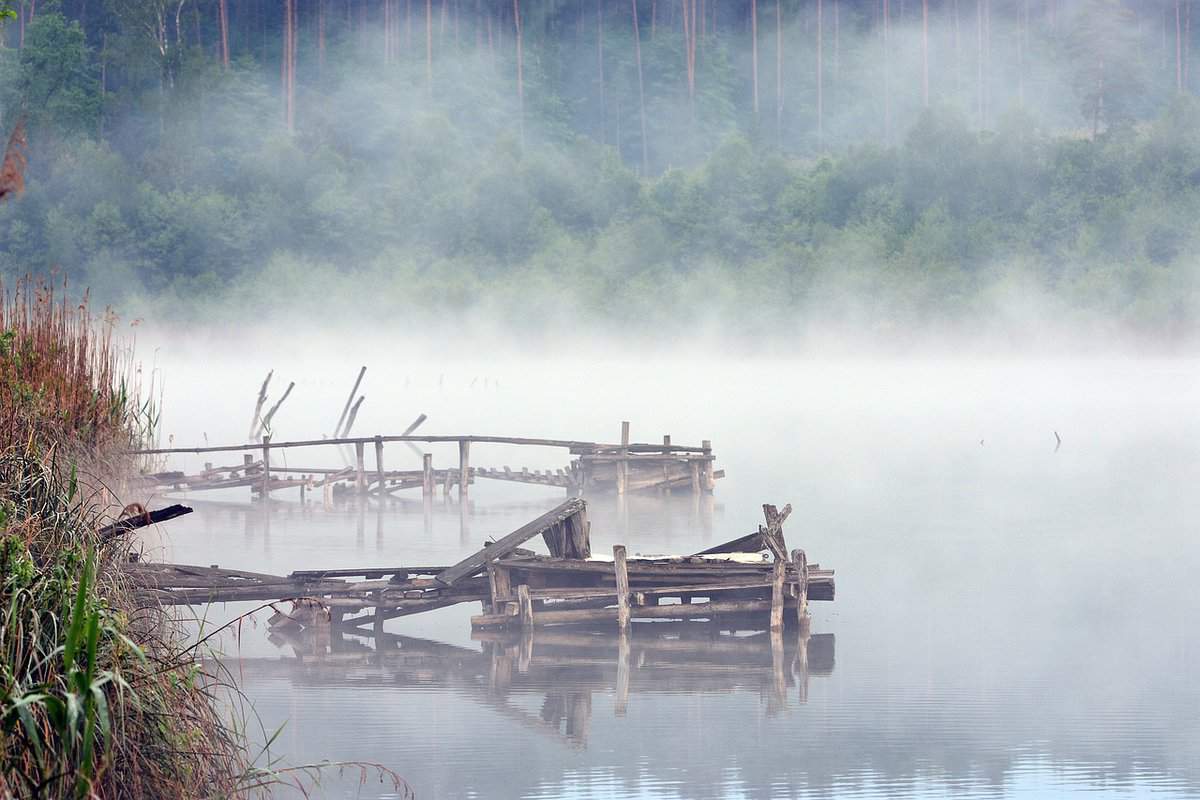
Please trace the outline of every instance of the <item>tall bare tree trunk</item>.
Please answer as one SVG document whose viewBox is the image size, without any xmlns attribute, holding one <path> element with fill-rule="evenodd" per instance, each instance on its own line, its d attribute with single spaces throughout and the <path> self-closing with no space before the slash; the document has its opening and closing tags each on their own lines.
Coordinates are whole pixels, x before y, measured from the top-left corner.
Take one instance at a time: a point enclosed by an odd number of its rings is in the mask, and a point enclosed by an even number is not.
<svg viewBox="0 0 1200 800">
<path fill-rule="evenodd" d="M 519 114 L 519 131 L 521 148 L 524 148 L 525 135 L 524 120 L 524 95 L 523 72 L 523 38 L 519 4 L 519 0 L 513 0 L 514 23 L 516 44 L 518 106 Z"/>
<path fill-rule="evenodd" d="M 325 0 L 317 0 L 317 5 L 318 17 L 317 21 L 318 33 L 318 79 L 322 78 L 325 66 L 326 54 L 326 29 Z"/>
<path fill-rule="evenodd" d="M 1184 29 L 1183 52 L 1183 86 L 1186 91 L 1190 91 L 1190 72 L 1191 14 L 1192 2 L 1186 2 L 1184 12 Z"/>
<path fill-rule="evenodd" d="M 294 132 L 295 124 L 295 82 L 296 50 L 296 0 L 285 0 L 284 7 L 285 16 L 284 23 L 283 54 L 283 79 L 285 99 L 285 123 L 289 133 Z"/>
<path fill-rule="evenodd" d="M 924 109 L 929 107 L 929 17 L 928 0 L 922 0 L 922 101 Z"/>
<path fill-rule="evenodd" d="M 1018 101 L 1021 108 L 1025 107 L 1025 73 L 1026 51 L 1027 44 L 1026 40 L 1028 19 L 1028 0 L 1022 0 L 1018 23 L 1018 36 L 1017 40 L 1018 50 Z"/>
<path fill-rule="evenodd" d="M 817 0 L 816 7 L 816 97 L 817 119 L 817 132 L 818 150 L 823 149 L 823 142 L 824 134 L 823 127 L 824 105 L 823 74 L 824 70 L 823 57 L 823 0 Z M 834 5 L 836 18 L 836 0 Z"/>
<path fill-rule="evenodd" d="M 752 52 L 752 88 L 753 110 L 756 120 L 759 113 L 758 61 L 758 43 L 757 32 L 758 28 L 757 19 L 757 0 L 751 0 L 751 22 Z"/>
<path fill-rule="evenodd" d="M 432 50 L 433 34 L 432 5 L 432 0 L 426 0 L 425 7 L 426 37 L 426 76 L 427 92 L 432 96 L 433 89 L 432 85 L 433 77 Z"/>
<path fill-rule="evenodd" d="M 648 147 L 646 129 L 643 72 L 641 51 L 637 0 L 631 0 L 632 5 L 633 34 L 635 46 L 635 55 L 638 81 L 641 147 L 641 176 L 648 176 Z"/>
<path fill-rule="evenodd" d="M 218 17 L 220 37 L 220 46 L 221 62 L 224 69 L 228 70 L 230 65 L 229 42 L 228 15 L 227 0 L 219 0 L 218 9 Z"/>
<path fill-rule="evenodd" d="M 840 0 L 833 0 L 834 41 L 833 66 L 833 76 L 835 87 L 840 79 Z"/>
<path fill-rule="evenodd" d="M 604 59 L 604 27 L 603 0 L 596 0 L 597 34 L 597 59 L 600 101 L 600 140 L 602 144 L 606 143 L 607 125 L 606 91 L 605 84 Z"/>
<path fill-rule="evenodd" d="M 1176 87 L 1178 93 L 1182 93 L 1183 89 L 1182 54 L 1182 20 L 1181 15 L 1180 0 L 1175 0 L 1174 7 L 1175 17 L 1175 21 Z"/>
<path fill-rule="evenodd" d="M 890 5 L 889 0 L 883 0 L 882 7 L 883 49 L 883 58 L 885 113 L 884 127 L 885 131 L 885 142 L 890 143 L 892 122 L 891 117 L 891 108 L 890 39 Z"/>
<path fill-rule="evenodd" d="M 784 97 L 783 92 L 783 34 L 781 0 L 776 0 L 776 105 L 776 121 L 777 143 L 781 148 L 783 143 L 782 126 Z"/>
<path fill-rule="evenodd" d="M 392 27 L 391 12 L 391 0 L 383 0 L 383 19 L 384 23 L 383 27 L 384 35 L 384 60 L 385 66 L 390 65 L 392 53 L 391 52 L 392 41 L 391 32 Z"/>
<path fill-rule="evenodd" d="M 983 128 L 985 124 L 984 113 L 984 71 L 983 4 L 984 0 L 977 0 L 977 82 L 977 110 L 979 127 Z"/>
</svg>

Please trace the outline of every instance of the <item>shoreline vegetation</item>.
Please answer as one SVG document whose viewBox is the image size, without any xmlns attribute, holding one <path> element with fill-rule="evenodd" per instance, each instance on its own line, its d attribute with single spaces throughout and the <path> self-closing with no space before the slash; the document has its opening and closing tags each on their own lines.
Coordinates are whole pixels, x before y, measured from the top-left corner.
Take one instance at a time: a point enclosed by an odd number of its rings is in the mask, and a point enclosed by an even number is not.
<svg viewBox="0 0 1200 800">
<path fill-rule="evenodd" d="M 351 767 L 365 779 L 370 772 L 405 794 L 407 787 L 391 770 L 371 764 L 325 764 L 284 767 L 269 749 L 274 736 L 265 731 L 261 752 L 252 749 L 247 723 L 252 717 L 228 672 L 200 666 L 211 632 L 197 640 L 168 609 L 136 601 L 119 564 L 129 558 L 132 536 L 101 537 L 97 532 L 106 519 L 145 511 L 116 501 L 122 479 L 137 467 L 125 452 L 151 441 L 157 416 L 153 385 L 144 387 L 132 353 L 115 338 L 116 316 L 92 317 L 87 304 L 45 284 L 22 282 L 13 287 L 0 286 L 0 796 L 60 798 L 208 798 L 265 794 L 283 784 L 305 793 L 325 769 Z"/>
<path fill-rule="evenodd" d="M 0 304 L 0 538 L 0 677 L 2 733 L 0 795 L 23 797 L 209 797 L 233 793 L 249 764 L 238 734 L 220 715 L 211 678 L 198 672 L 179 630 L 161 609 L 136 604 L 116 564 L 128 556 L 129 538 L 102 541 L 97 534 L 101 519 L 120 513 L 110 490 L 134 464 L 120 453 L 147 440 L 154 428 L 154 405 L 144 400 L 128 355 L 114 342 L 112 317 L 94 321 L 87 307 L 46 286 L 24 283 L 5 293 Z"/>
</svg>

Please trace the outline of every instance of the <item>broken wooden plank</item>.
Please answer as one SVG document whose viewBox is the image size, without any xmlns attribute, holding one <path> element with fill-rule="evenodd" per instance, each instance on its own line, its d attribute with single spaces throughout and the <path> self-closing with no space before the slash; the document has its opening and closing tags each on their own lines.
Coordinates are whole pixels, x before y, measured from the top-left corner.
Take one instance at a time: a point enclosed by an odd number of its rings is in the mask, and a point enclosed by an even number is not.
<svg viewBox="0 0 1200 800">
<path fill-rule="evenodd" d="M 572 498 L 513 532 L 462 560 L 457 564 L 436 576 L 438 580 L 447 586 L 451 586 L 459 579 L 477 574 L 483 569 L 488 562 L 501 558 L 531 538 L 540 534 L 552 525 L 558 524 L 586 508 L 585 502 L 577 498 Z"/>
<path fill-rule="evenodd" d="M 133 530 L 153 524 L 164 522 L 191 513 L 194 509 L 178 504 L 153 511 L 146 511 L 140 515 L 115 522 L 97 531 L 102 541 L 110 539 Z"/>
</svg>

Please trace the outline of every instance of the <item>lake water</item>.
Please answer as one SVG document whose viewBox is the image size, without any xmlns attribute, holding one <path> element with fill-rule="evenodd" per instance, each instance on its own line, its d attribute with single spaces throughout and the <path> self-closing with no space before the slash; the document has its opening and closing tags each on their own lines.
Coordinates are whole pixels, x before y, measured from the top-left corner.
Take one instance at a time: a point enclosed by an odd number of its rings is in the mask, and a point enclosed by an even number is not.
<svg viewBox="0 0 1200 800">
<path fill-rule="evenodd" d="M 309 643 L 270 642 L 262 615 L 225 646 L 246 693 L 267 727 L 285 726 L 274 747 L 294 764 L 328 759 L 379 762 L 401 774 L 422 798 L 1042 797 L 1076 792 L 1095 797 L 1200 796 L 1200 589 L 1200 414 L 1200 370 L 1194 361 L 806 360 L 704 357 L 592 357 L 403 359 L 382 345 L 349 361 L 332 353 L 297 357 L 284 347 L 200 358 L 169 346 L 156 358 L 167 376 L 163 429 L 177 444 L 242 442 L 258 385 L 268 366 L 298 386 L 277 417 L 275 440 L 314 437 L 331 430 L 360 361 L 369 365 L 356 434 L 399 433 L 420 411 L 430 415 L 421 432 L 521 435 L 614 441 L 622 418 L 632 421 L 634 441 L 711 439 L 725 477 L 712 497 L 589 497 L 594 551 L 624 542 L 632 552 L 685 553 L 755 530 L 763 502 L 794 505 L 786 540 L 837 573 L 837 601 L 813 604 L 809 638 L 790 631 L 782 660 L 758 637 L 713 639 L 705 625 L 638 630 L 627 652 L 611 636 L 582 641 L 560 632 L 535 635 L 531 652 L 472 639 L 467 605 L 388 622 L 386 641 L 338 636 L 326 658 L 296 657 Z M 426 516 L 417 491 L 409 502 L 367 507 L 299 505 L 296 492 L 281 492 L 271 505 L 250 504 L 247 490 L 193 498 L 197 513 L 169 524 L 159 555 L 178 561 L 274 572 L 321 567 L 450 563 L 562 501 L 561 489 L 479 482 L 466 507 L 439 498 Z M 473 466 L 565 467 L 563 452 L 476 445 Z M 389 785 L 328 773 L 319 792 L 331 797 L 392 796 Z M 417 467 L 420 458 L 404 446 L 390 445 L 387 467 Z M 337 456 L 327 448 L 287 457 L 314 466 L 334 465 Z M 210 608 L 209 622 L 223 622 L 246 608 L 232 605 Z M 456 461 L 450 446 L 431 449 L 440 468 Z M 172 468 L 197 468 L 206 457 L 175 458 Z"/>
</svg>

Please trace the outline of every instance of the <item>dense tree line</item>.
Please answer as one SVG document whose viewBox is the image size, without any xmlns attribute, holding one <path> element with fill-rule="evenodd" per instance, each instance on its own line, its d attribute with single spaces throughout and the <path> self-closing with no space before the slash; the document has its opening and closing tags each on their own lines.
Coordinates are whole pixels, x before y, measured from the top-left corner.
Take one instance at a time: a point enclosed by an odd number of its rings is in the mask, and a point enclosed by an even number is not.
<svg viewBox="0 0 1200 800">
<path fill-rule="evenodd" d="M 380 308 L 519 307 L 523 298 L 552 299 L 573 312 L 628 319 L 712 307 L 766 325 L 804 312 L 884 326 L 934 317 L 966 317 L 1036 295 L 1060 314 L 1093 314 L 1166 334 L 1191 328 L 1197 308 L 1194 223 L 1200 176 L 1200 115 L 1191 97 L 1191 3 L 1100 0 L 779 0 L 603 0 L 570 4 L 455 0 L 25 0 L 0 52 L 0 88 L 7 124 L 26 116 L 31 150 L 28 191 L 0 213 L 0 270 L 9 275 L 56 266 L 109 297 L 188 295 L 257 302 L 266 296 L 302 303 L 305 293 L 357 302 L 365 285 Z"/>
</svg>

